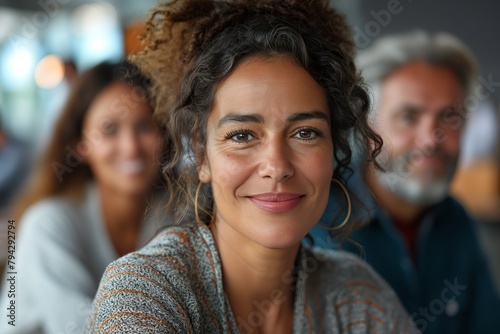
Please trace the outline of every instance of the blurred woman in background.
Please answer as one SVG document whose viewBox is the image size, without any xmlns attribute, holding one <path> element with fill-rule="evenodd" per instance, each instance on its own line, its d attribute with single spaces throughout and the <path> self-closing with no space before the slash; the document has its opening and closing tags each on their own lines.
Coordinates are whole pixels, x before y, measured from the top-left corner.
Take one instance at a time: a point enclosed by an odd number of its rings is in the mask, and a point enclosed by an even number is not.
<svg viewBox="0 0 500 334">
<path fill-rule="evenodd" d="M 138 248 L 159 226 L 145 215 L 146 209 L 158 198 L 159 166 L 158 160 L 166 147 L 162 142 L 161 129 L 154 120 L 146 88 L 148 83 L 130 63 L 115 65 L 103 63 L 82 74 L 74 84 L 67 103 L 56 125 L 54 133 L 31 184 L 20 201 L 17 212 L 21 225 L 16 250 L 17 289 L 15 306 L 18 314 L 14 326 L 8 324 L 9 320 L 1 322 L 0 333 L 54 333 L 81 332 L 91 302 L 97 290 L 99 280 L 107 265 L 117 258 Z M 11 304 L 4 286 L 2 310 Z"/>
</svg>

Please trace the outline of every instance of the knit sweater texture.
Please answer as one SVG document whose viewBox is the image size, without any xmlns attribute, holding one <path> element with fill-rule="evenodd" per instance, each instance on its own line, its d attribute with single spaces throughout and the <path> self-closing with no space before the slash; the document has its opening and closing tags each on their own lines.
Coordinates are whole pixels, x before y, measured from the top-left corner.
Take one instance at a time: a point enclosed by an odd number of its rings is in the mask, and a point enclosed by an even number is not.
<svg viewBox="0 0 500 334">
<path fill-rule="evenodd" d="M 266 311 L 272 303 L 283 303 L 283 295 L 274 290 L 266 301 L 254 301 L 255 311 L 246 319 L 233 316 L 230 304 L 224 290 L 221 262 L 213 236 L 209 229 L 195 224 L 167 228 L 144 248 L 119 259 L 108 266 L 103 277 L 84 333 L 253 333 L 266 315 Z M 284 275 L 282 279 L 294 284 L 294 333 L 418 333 L 394 293 L 374 271 L 355 256 L 341 251 L 321 250 L 302 246 L 299 251 L 295 271 Z"/>
</svg>

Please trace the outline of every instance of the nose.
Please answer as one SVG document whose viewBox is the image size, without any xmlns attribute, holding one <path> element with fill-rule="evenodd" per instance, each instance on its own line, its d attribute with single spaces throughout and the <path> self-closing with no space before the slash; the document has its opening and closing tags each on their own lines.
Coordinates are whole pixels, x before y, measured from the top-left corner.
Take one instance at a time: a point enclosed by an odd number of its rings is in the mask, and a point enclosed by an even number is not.
<svg viewBox="0 0 500 334">
<path fill-rule="evenodd" d="M 290 178 L 294 173 L 294 169 L 290 159 L 292 159 L 290 150 L 284 139 L 276 138 L 267 143 L 262 145 L 262 149 L 259 153 L 261 159 L 258 171 L 260 177 L 270 178 L 276 182 L 282 182 Z"/>
<path fill-rule="evenodd" d="M 418 132 L 417 141 L 417 147 L 424 151 L 431 153 L 434 151 L 440 142 L 439 137 L 439 133 L 443 131 L 443 129 L 440 129 L 438 119 L 426 119 L 421 125 Z"/>
<path fill-rule="evenodd" d="M 138 155 L 139 155 L 140 150 L 140 146 L 139 137 L 134 131 L 125 131 L 121 137 L 120 140 L 120 145 L 122 155 L 126 157 L 134 157 Z"/>
</svg>

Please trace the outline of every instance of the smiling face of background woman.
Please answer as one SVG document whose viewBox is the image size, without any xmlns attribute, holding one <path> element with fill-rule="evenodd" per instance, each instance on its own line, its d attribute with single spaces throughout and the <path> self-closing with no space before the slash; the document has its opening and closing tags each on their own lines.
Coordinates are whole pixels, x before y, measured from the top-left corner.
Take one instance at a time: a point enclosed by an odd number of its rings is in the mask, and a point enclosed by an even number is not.
<svg viewBox="0 0 500 334">
<path fill-rule="evenodd" d="M 216 92 L 214 106 L 208 119 L 206 156 L 199 170 L 200 180 L 204 183 L 211 182 L 216 205 L 216 227 L 219 233 L 243 243 L 255 243 L 268 248 L 285 248 L 297 246 L 310 229 L 318 222 L 326 207 L 333 170 L 333 147 L 330 125 L 330 114 L 325 92 L 306 70 L 287 57 L 276 57 L 272 58 L 252 57 L 240 63 L 219 86 Z"/>
<path fill-rule="evenodd" d="M 93 143 L 85 137 L 78 147 L 81 155 L 89 165 L 98 185 L 111 192 L 134 196 L 147 194 L 151 189 L 159 170 L 159 166 L 156 159 L 161 147 L 161 136 L 160 129 L 153 117 L 153 113 L 148 103 L 143 99 L 138 99 L 134 93 L 134 88 L 119 82 L 115 82 L 101 92 L 92 103 L 84 120 L 83 133 L 96 138 Z"/>
</svg>

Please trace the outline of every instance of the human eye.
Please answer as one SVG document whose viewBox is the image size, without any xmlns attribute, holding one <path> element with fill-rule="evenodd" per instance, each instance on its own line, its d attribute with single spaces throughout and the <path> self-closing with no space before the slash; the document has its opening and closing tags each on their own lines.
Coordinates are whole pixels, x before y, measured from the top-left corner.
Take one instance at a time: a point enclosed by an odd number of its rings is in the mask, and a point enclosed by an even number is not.
<svg viewBox="0 0 500 334">
<path fill-rule="evenodd" d="M 116 134 L 118 128 L 116 124 L 112 122 L 105 122 L 102 127 L 102 131 L 104 135 L 109 136 Z"/>
<path fill-rule="evenodd" d="M 446 121 L 460 118 L 460 119 L 464 117 L 464 114 L 462 110 L 462 112 L 457 108 L 447 108 L 442 114 L 442 120 L 446 122 Z"/>
<path fill-rule="evenodd" d="M 294 137 L 302 140 L 309 141 L 320 137 L 323 136 L 323 132 L 318 129 L 314 128 L 306 127 L 302 127 L 304 128 L 300 128 L 295 132 Z"/>
<path fill-rule="evenodd" d="M 225 139 L 239 144 L 246 143 L 254 139 L 255 139 L 255 137 L 250 130 L 242 129 L 238 129 L 236 130 L 230 131 L 225 134 Z"/>
<path fill-rule="evenodd" d="M 400 125 L 406 126 L 410 126 L 415 124 L 418 120 L 418 116 L 417 113 L 409 111 L 405 111 L 401 113 L 397 119 Z"/>
<path fill-rule="evenodd" d="M 404 122 L 409 123 L 414 123 L 416 120 L 416 118 L 414 114 L 410 113 L 404 113 L 401 118 Z"/>
</svg>

